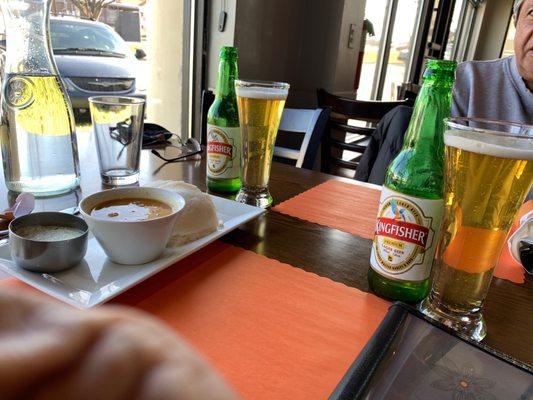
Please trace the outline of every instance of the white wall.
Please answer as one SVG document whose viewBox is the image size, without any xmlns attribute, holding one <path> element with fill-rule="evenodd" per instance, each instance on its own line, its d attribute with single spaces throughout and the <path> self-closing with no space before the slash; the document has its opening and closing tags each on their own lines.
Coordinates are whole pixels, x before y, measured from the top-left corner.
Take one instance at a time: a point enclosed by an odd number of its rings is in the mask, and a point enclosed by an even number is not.
<svg viewBox="0 0 533 400">
<path fill-rule="evenodd" d="M 239 65 L 241 77 L 271 80 L 282 80 L 291 84 L 288 105 L 295 107 L 314 107 L 316 103 L 316 89 L 322 87 L 332 91 L 350 92 L 352 88 L 364 15 L 364 0 L 268 0 L 237 0 L 237 20 L 235 32 L 235 43 L 239 48 L 241 53 Z M 359 32 L 354 39 L 354 48 L 348 49 L 348 40 L 349 26 L 352 22 L 358 27 Z"/>
<path fill-rule="evenodd" d="M 208 62 L 207 69 L 207 87 L 212 90 L 215 88 L 217 79 L 219 53 L 221 46 L 234 46 L 235 21 L 237 0 L 225 0 L 227 17 L 225 30 L 222 32 L 218 32 L 219 17 L 221 6 L 221 2 L 217 0 L 209 1 L 208 21 L 210 34 L 208 44 L 208 54 L 207 58 Z"/>
<path fill-rule="evenodd" d="M 321 87 L 334 92 L 351 92 L 354 78 L 364 15 L 365 0 L 226 0 L 228 16 L 226 32 L 221 33 L 217 31 L 220 2 L 216 1 L 211 2 L 209 23 L 210 29 L 208 52 L 208 87 L 213 88 L 216 83 L 218 52 L 221 45 L 236 45 L 239 50 L 239 74 L 241 78 L 285 81 L 291 84 L 288 105 L 294 107 L 314 107 L 316 103 L 316 88 Z M 349 24 L 357 25 L 353 49 L 348 48 Z"/>
<path fill-rule="evenodd" d="M 291 86 L 289 102 L 299 97 L 301 91 L 306 89 L 304 84 L 306 80 L 305 74 L 322 70 L 322 65 L 309 61 L 308 43 L 316 47 L 315 35 L 309 36 L 308 19 L 309 10 L 316 4 L 315 0 L 298 0 L 285 1 L 281 0 L 239 0 L 237 10 L 237 21 L 235 37 L 235 42 L 240 51 L 239 68 L 240 76 L 246 79 L 256 79 L 288 82 Z M 336 6 L 332 4 L 329 9 L 333 10 Z M 331 3 L 336 3 L 340 0 L 335 0 Z M 314 26 L 315 33 L 318 27 Z"/>
<path fill-rule="evenodd" d="M 147 3 L 148 31 L 148 49 L 150 68 L 150 73 L 147 99 L 148 97 L 147 111 L 149 121 L 157 123 L 174 132 L 179 133 L 183 130 L 182 111 L 182 103 L 188 99 L 183 97 L 183 70 L 184 66 L 182 62 L 184 31 L 184 0 L 151 0 Z"/>
<path fill-rule="evenodd" d="M 480 6 L 480 14 L 479 19 L 481 20 L 480 27 L 474 52 L 473 59 L 478 60 L 485 60 L 496 59 L 500 57 L 502 46 L 504 42 L 507 31 L 510 16 L 513 8 L 514 0 L 488 0 Z"/>
<path fill-rule="evenodd" d="M 357 64 L 359 50 L 359 46 L 361 42 L 361 38 L 365 11 L 366 0 L 346 0 L 344 6 L 340 28 L 338 43 L 336 67 L 334 75 L 334 81 L 330 89 L 331 91 L 340 92 L 348 91 L 353 93 L 353 86 Z M 348 48 L 348 41 L 350 24 L 355 24 L 355 33 L 353 39 L 354 49 Z"/>
</svg>

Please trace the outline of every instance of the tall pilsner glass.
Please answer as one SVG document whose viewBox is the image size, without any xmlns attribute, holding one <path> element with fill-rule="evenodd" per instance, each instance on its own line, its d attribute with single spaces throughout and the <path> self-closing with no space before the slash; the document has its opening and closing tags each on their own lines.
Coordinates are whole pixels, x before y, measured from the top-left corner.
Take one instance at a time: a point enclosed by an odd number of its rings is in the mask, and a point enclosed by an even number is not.
<svg viewBox="0 0 533 400">
<path fill-rule="evenodd" d="M 268 189 L 268 185 L 275 142 L 279 125 L 290 86 L 286 83 L 276 82 L 260 82 L 236 80 L 235 83 L 242 141 L 241 188 L 235 200 L 240 202 L 265 208 L 271 205 L 272 199 Z"/>
<path fill-rule="evenodd" d="M 511 225 L 533 182 L 533 127 L 504 122 L 497 122 L 475 119 L 460 118 L 448 120 L 445 135 L 446 166 L 445 185 L 445 214 L 438 253 L 432 272 L 432 287 L 429 295 L 421 306 L 423 312 L 474 340 L 480 341 L 486 336 L 486 328 L 481 311 L 496 266 Z"/>
</svg>

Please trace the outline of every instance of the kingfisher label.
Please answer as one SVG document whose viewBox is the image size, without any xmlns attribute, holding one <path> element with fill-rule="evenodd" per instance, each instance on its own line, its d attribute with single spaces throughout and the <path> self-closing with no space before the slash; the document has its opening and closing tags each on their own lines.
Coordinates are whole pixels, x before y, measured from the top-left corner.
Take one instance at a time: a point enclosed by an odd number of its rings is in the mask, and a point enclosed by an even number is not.
<svg viewBox="0 0 533 400">
<path fill-rule="evenodd" d="M 391 218 L 378 218 L 375 234 L 380 236 L 384 236 L 408 242 L 419 246 L 425 249 L 429 232 L 428 228 L 407 222 L 401 221 Z"/>
<path fill-rule="evenodd" d="M 217 154 L 226 156 L 230 158 L 234 157 L 233 156 L 233 146 L 227 143 L 221 142 L 212 142 L 208 144 L 207 148 L 208 154 Z"/>
<path fill-rule="evenodd" d="M 433 261 L 443 213 L 443 200 L 431 200 L 408 196 L 384 187 L 382 192 L 376 225 L 371 257 L 371 267 L 377 272 L 384 276 L 399 280 L 414 281 L 420 281 L 428 278 Z"/>
<path fill-rule="evenodd" d="M 240 127 L 220 127 L 208 124 L 207 141 L 207 175 L 212 178 L 223 179 L 232 179 L 240 176 Z"/>
</svg>

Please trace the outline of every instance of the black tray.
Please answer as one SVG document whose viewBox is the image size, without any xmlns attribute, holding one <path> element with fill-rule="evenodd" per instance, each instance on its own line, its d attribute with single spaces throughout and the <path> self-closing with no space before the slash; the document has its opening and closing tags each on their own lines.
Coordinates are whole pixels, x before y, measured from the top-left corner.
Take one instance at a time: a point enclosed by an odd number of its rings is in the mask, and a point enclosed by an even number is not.
<svg viewBox="0 0 533 400">
<path fill-rule="evenodd" d="M 498 399 L 533 399 L 533 379 L 531 367 L 480 344 L 455 335 L 453 331 L 428 318 L 412 307 L 401 303 L 395 303 L 390 308 L 383 321 L 329 398 L 331 400 L 345 400 L 368 399 L 393 400 L 412 399 L 416 400 L 481 399 L 493 400 Z"/>
</svg>

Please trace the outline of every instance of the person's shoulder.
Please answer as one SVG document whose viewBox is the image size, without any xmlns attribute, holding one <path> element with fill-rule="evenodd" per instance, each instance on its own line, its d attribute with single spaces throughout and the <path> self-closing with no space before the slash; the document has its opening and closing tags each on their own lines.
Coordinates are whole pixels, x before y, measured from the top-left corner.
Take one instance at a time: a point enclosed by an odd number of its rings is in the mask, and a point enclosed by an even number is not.
<svg viewBox="0 0 533 400">
<path fill-rule="evenodd" d="M 501 58 L 503 59 L 475 61 L 467 61 L 458 65 L 456 76 L 455 90 L 461 92 L 468 91 L 475 87 L 478 92 L 489 90 L 494 87 L 507 84 L 507 75 L 508 67 L 513 57 Z"/>
<path fill-rule="evenodd" d="M 476 75 L 489 73 L 493 73 L 498 70 L 503 70 L 507 64 L 511 61 L 512 57 L 513 56 L 504 58 L 491 60 L 482 60 L 466 61 L 459 64 L 457 70 L 457 74 L 465 74 Z"/>
</svg>

